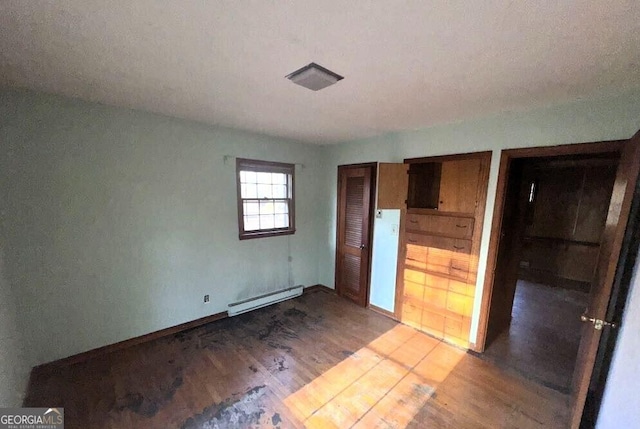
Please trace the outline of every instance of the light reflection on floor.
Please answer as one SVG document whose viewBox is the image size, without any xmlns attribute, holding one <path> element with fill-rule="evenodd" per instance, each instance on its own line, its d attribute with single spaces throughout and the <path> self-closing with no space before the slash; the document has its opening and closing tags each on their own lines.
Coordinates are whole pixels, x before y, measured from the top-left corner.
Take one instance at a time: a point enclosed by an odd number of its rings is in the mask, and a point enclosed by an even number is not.
<svg viewBox="0 0 640 429">
<path fill-rule="evenodd" d="M 398 325 L 374 340 L 285 399 L 285 403 L 292 413 L 309 428 L 339 428 L 356 427 L 361 428 L 382 427 L 405 428 L 422 407 L 427 403 L 438 386 L 448 375 L 466 353 L 405 325 Z"/>
</svg>

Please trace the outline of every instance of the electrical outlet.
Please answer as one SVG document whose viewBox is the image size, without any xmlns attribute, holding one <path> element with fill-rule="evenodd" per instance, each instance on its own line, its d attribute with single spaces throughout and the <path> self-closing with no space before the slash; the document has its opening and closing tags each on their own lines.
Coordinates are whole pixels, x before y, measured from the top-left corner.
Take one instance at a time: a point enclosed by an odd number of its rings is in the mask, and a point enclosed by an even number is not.
<svg viewBox="0 0 640 429">
<path fill-rule="evenodd" d="M 204 303 L 209 303 L 210 299 L 210 297 L 207 293 L 205 296 L 204 294 Z"/>
</svg>

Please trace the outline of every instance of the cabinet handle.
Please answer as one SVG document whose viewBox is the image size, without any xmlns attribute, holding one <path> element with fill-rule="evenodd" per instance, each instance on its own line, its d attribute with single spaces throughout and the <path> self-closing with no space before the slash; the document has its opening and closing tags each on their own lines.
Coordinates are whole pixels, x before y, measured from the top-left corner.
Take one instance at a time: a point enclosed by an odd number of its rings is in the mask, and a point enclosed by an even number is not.
<svg viewBox="0 0 640 429">
<path fill-rule="evenodd" d="M 464 225 L 456 224 L 456 227 L 461 228 L 466 228 L 467 226 L 468 225 Z"/>
<path fill-rule="evenodd" d="M 407 240 L 412 243 L 417 243 L 417 240 L 409 239 Z"/>
<path fill-rule="evenodd" d="M 451 266 L 451 269 L 460 271 L 464 271 L 466 272 L 467 270 L 462 268 L 454 267 L 456 266 Z"/>
<path fill-rule="evenodd" d="M 465 248 L 464 246 L 454 246 L 456 245 L 452 246 L 455 248 L 453 249 L 461 250 Z"/>
<path fill-rule="evenodd" d="M 418 221 L 416 220 L 409 220 L 410 223 L 418 223 Z"/>
</svg>

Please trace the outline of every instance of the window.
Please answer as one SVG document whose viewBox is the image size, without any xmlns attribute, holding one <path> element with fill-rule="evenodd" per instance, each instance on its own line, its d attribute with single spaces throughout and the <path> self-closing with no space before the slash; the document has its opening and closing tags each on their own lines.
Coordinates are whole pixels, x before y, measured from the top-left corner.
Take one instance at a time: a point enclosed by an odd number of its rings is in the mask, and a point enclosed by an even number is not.
<svg viewBox="0 0 640 429">
<path fill-rule="evenodd" d="M 239 239 L 246 239 L 280 235 L 295 234 L 294 211 L 294 178 L 295 166 L 290 164 L 251 160 L 238 158 L 236 162 L 237 176 Z"/>
</svg>

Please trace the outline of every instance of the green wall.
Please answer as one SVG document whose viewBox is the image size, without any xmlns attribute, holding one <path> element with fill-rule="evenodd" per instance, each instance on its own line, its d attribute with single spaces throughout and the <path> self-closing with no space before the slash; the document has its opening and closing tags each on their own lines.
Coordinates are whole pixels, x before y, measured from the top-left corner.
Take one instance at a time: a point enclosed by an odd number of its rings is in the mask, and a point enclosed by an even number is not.
<svg viewBox="0 0 640 429">
<path fill-rule="evenodd" d="M 3 242 L 0 242 L 0 407 L 17 407 L 21 405 L 26 382 L 30 368 L 23 353 L 23 335 L 18 327 L 16 303 L 13 291 L 8 282 L 5 273 L 4 255 L 6 251 L 2 247 Z"/>
<path fill-rule="evenodd" d="M 321 222 L 315 206 L 320 194 L 322 148 L 140 112 L 23 91 L 0 92 L 0 139 L 3 143 L 0 164 L 2 226 L 0 238 L 5 249 L 5 276 L 15 294 L 19 325 L 25 336 L 32 366 L 227 310 L 228 303 L 291 285 L 317 285 Z M 235 160 L 223 161 L 226 155 L 303 164 L 296 167 L 296 235 L 238 241 L 235 171 Z M 203 304 L 204 293 L 212 296 L 210 304 Z"/>
</svg>

